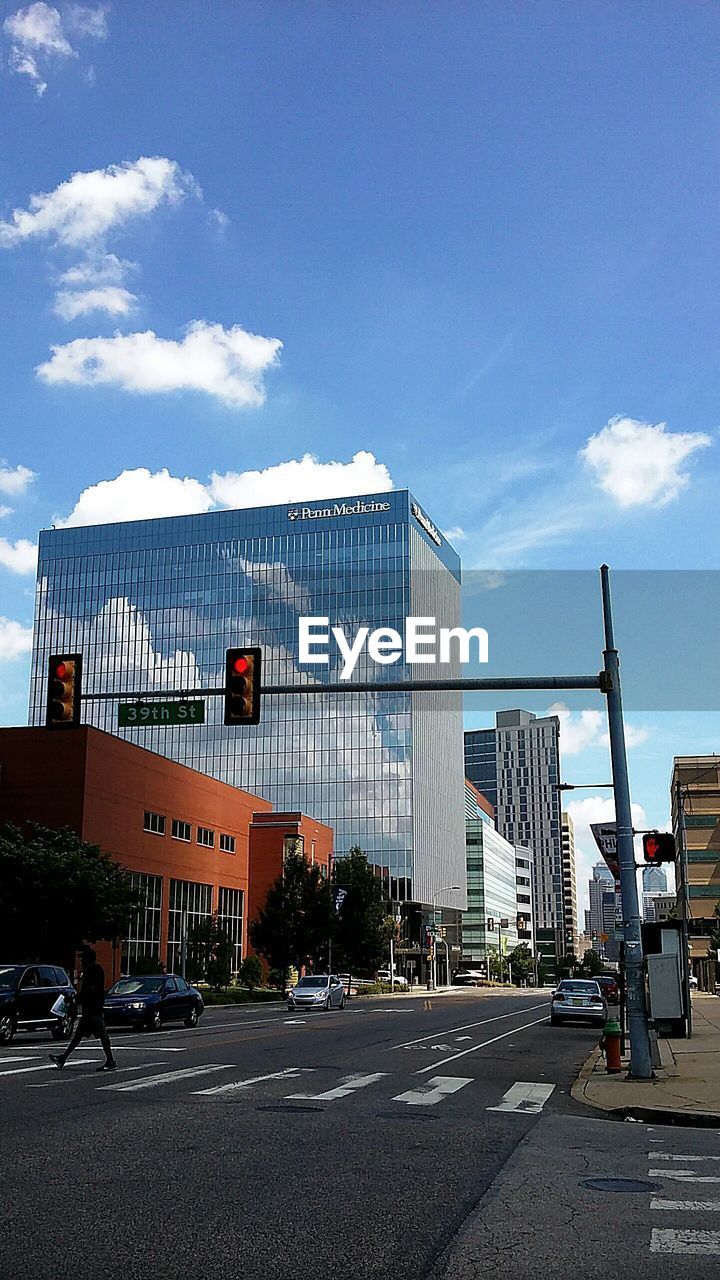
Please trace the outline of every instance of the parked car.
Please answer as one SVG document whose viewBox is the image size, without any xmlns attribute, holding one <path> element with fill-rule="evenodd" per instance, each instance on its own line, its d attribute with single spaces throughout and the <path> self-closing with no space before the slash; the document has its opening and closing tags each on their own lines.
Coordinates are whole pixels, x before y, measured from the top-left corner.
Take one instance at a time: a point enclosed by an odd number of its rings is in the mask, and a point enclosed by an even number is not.
<svg viewBox="0 0 720 1280">
<path fill-rule="evenodd" d="M 698 990 L 698 980 L 696 976 L 690 973 L 689 980 L 689 986 L 691 990 Z"/>
<path fill-rule="evenodd" d="M 327 1010 L 344 1008 L 346 1000 L 345 989 L 338 975 L 308 975 L 301 978 L 295 986 L 290 988 L 287 993 L 287 1006 L 290 1011 L 301 1009 L 322 1009 Z"/>
<path fill-rule="evenodd" d="M 77 1014 L 76 992 L 66 971 L 56 966 L 44 965 L 6 964 L 0 966 L 0 1043 L 8 1044 L 17 1032 L 28 1032 L 40 1029 L 49 1030 L 53 1039 L 62 1040 L 71 1036 Z M 66 1010 L 62 1015 L 53 1014 L 52 1008 L 61 996 L 65 998 Z"/>
<path fill-rule="evenodd" d="M 608 1007 L 597 980 L 567 979 L 561 981 L 551 997 L 551 1025 L 556 1025 L 565 1020 L 576 1019 L 603 1026 L 607 1019 Z"/>
<path fill-rule="evenodd" d="M 391 980 L 391 974 L 389 969 L 378 970 L 377 977 L 378 982 L 389 983 L 393 980 L 396 987 L 405 989 L 409 987 L 409 982 L 405 977 L 395 973 Z"/>
<path fill-rule="evenodd" d="M 204 1010 L 204 1003 L 200 992 L 189 984 L 180 975 L 139 975 L 122 978 L 109 989 L 104 1004 L 104 1016 L 107 1025 L 124 1025 L 137 1026 L 149 1030 L 159 1030 L 164 1023 L 172 1021 L 183 1021 L 186 1027 L 195 1027 Z"/>
<path fill-rule="evenodd" d="M 484 971 L 477 969 L 458 970 L 453 974 L 452 981 L 452 985 L 478 986 L 487 980 Z"/>
<path fill-rule="evenodd" d="M 612 974 L 601 974 L 596 977 L 596 980 L 604 997 L 609 1004 L 617 1004 L 619 1001 L 619 986 L 616 976 Z"/>
</svg>

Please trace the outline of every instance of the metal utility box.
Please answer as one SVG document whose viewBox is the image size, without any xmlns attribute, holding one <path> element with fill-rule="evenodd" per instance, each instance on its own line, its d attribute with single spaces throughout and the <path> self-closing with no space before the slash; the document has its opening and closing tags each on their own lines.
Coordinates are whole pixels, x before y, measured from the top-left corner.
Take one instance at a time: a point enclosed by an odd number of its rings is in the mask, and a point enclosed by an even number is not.
<svg viewBox="0 0 720 1280">
<path fill-rule="evenodd" d="M 683 922 L 678 920 L 647 922 L 642 925 L 643 952 L 646 958 L 650 1005 L 650 1011 L 657 1033 L 662 1036 L 687 1037 L 689 1033 L 689 1019 L 687 975 L 688 971 L 687 944 Z"/>
<path fill-rule="evenodd" d="M 682 981 L 677 954 L 655 954 L 647 956 L 647 967 L 650 1004 L 650 1012 L 659 1034 L 669 1034 L 665 1024 L 682 1018 L 683 1014 Z"/>
</svg>

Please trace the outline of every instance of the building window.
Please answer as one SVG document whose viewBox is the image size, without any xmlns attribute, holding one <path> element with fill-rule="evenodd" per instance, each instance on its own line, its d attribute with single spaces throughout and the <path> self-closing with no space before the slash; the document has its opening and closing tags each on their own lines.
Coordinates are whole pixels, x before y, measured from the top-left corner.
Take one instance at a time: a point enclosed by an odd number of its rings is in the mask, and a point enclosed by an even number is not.
<svg viewBox="0 0 720 1280">
<path fill-rule="evenodd" d="M 133 872 L 129 874 L 132 889 L 140 892 L 142 897 L 140 909 L 131 919 L 128 926 L 127 935 L 122 944 L 122 957 L 121 966 L 124 973 L 141 973 L 147 969 L 146 961 L 153 960 L 156 964 L 160 959 L 160 943 L 162 904 L 162 877 L 141 873 Z"/>
<path fill-rule="evenodd" d="M 168 921 L 168 942 L 167 965 L 168 971 L 181 972 L 183 934 L 186 929 L 186 936 L 191 943 L 194 927 L 210 917 L 212 913 L 212 885 L 172 879 L 170 881 L 170 891 Z"/>
<path fill-rule="evenodd" d="M 300 835 L 285 835 L 283 838 L 283 861 L 289 856 L 293 854 L 304 856 L 304 837 Z"/>
<path fill-rule="evenodd" d="M 171 832 L 172 838 L 188 842 L 191 840 L 191 827 L 190 823 L 173 818 Z"/>
<path fill-rule="evenodd" d="M 144 822 L 143 827 L 144 831 L 164 836 L 165 834 L 165 817 L 161 815 L 148 811 L 144 811 Z"/>
<path fill-rule="evenodd" d="M 238 971 L 242 958 L 243 912 L 243 890 L 231 888 L 225 888 L 220 886 L 218 897 L 218 922 L 230 938 L 233 949 L 231 964 L 233 974 Z"/>
<path fill-rule="evenodd" d="M 215 834 L 213 830 L 202 827 L 198 827 L 197 838 L 197 844 L 208 847 L 214 847 Z"/>
<path fill-rule="evenodd" d="M 235 852 L 235 837 L 221 832 L 219 839 L 219 846 L 221 851 L 234 854 Z"/>
</svg>

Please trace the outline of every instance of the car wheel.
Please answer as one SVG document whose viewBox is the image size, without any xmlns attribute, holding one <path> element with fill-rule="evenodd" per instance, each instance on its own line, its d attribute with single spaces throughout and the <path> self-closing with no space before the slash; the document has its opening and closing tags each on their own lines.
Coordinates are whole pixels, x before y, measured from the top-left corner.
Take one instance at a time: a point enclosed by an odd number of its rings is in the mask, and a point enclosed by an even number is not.
<svg viewBox="0 0 720 1280">
<path fill-rule="evenodd" d="M 73 1029 L 75 1020 L 73 1014 L 68 1014 L 58 1021 L 58 1025 L 51 1028 L 51 1035 L 53 1039 L 58 1041 L 70 1039 Z"/>
<path fill-rule="evenodd" d="M 550 1021 L 550 1026 L 558 1026 L 560 1023 L 560 1019 L 553 1014 L 551 1014 Z"/>
<path fill-rule="evenodd" d="M 325 1003 L 323 1007 L 325 1011 L 332 1011 L 332 998 L 329 992 Z"/>
<path fill-rule="evenodd" d="M 0 1015 L 0 1043 L 6 1044 L 11 1042 L 14 1036 L 16 1030 L 14 1021 L 10 1013 Z"/>
<path fill-rule="evenodd" d="M 345 994 L 343 994 L 339 1007 L 340 1011 L 344 1009 L 346 1004 L 346 999 Z"/>
<path fill-rule="evenodd" d="M 146 1024 L 145 1023 L 146 1030 L 153 1031 L 160 1031 L 162 1024 L 161 1010 L 157 1009 L 148 1017 Z"/>
<path fill-rule="evenodd" d="M 198 1010 L 194 1005 L 186 1018 L 184 1024 L 187 1028 L 192 1028 L 197 1026 L 199 1018 Z"/>
</svg>

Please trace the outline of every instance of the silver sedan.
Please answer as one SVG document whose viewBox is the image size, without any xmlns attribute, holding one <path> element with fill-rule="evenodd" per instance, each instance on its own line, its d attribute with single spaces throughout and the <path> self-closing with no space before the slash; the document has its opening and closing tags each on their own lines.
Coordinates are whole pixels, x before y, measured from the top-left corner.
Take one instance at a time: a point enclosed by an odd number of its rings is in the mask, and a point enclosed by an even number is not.
<svg viewBox="0 0 720 1280">
<path fill-rule="evenodd" d="M 597 982 L 593 980 L 575 979 L 566 979 L 561 981 L 551 997 L 551 1025 L 558 1025 L 561 1021 L 578 1019 L 602 1026 L 607 1021 L 608 1007 Z"/>
<path fill-rule="evenodd" d="M 345 992 L 343 984 L 337 975 L 308 975 L 301 978 L 296 985 L 287 991 L 287 1006 L 290 1011 L 301 1009 L 319 1009 L 330 1010 L 334 1008 L 342 1009 L 345 1005 Z"/>
</svg>

